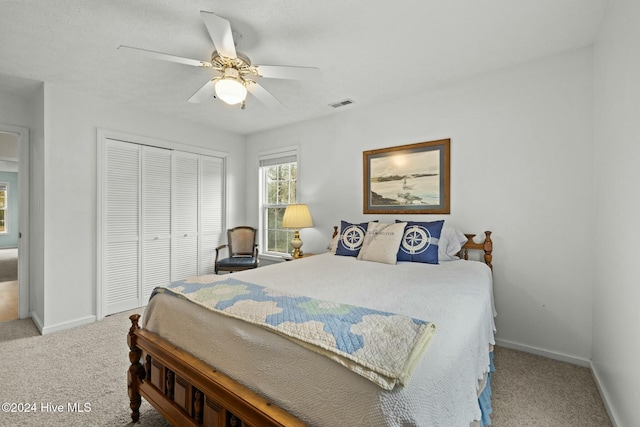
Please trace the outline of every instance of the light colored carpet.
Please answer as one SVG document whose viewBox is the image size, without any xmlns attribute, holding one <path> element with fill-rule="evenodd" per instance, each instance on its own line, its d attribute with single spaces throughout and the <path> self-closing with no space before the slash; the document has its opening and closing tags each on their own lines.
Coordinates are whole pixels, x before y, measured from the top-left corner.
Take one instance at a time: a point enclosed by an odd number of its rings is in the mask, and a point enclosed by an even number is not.
<svg viewBox="0 0 640 427">
<path fill-rule="evenodd" d="M 494 427 L 607 427 L 613 426 L 607 414 L 590 369 L 564 362 L 501 347 L 495 347 L 496 374 L 492 377 L 492 404 L 494 411 L 492 419 Z"/>
<path fill-rule="evenodd" d="M 40 336 L 31 320 L 17 320 L 0 323 L 0 402 L 32 403 L 36 405 L 36 413 L 0 413 L 0 425 L 23 426 L 45 425 L 50 426 L 120 426 L 131 425 L 126 383 L 126 373 L 129 365 L 126 339 L 131 311 L 110 316 L 102 321 L 71 330 Z M 582 427 L 611 425 L 588 369 L 504 348 L 497 347 L 495 361 L 497 370 L 493 378 L 494 427 Z M 139 426 L 169 426 L 150 405 L 143 401 Z M 90 404 L 90 412 L 68 412 L 68 405 L 74 403 L 83 408 L 85 403 Z M 63 413 L 46 411 L 48 402 L 54 406 L 63 405 Z"/>
<path fill-rule="evenodd" d="M 130 323 L 127 316 L 130 312 L 107 317 L 102 321 L 74 329 L 40 336 L 31 319 L 0 323 L 0 376 L 2 383 L 0 390 L 0 403 L 8 402 L 36 404 L 34 413 L 0 413 L 0 426 L 120 426 L 131 425 L 126 379 L 126 374 L 129 366 L 126 336 Z M 147 402 L 143 401 L 139 426 L 170 426 Z M 90 405 L 90 412 L 68 412 L 68 406 L 76 403 L 83 408 L 86 402 Z M 47 403 L 63 406 L 63 412 L 47 412 Z"/>
<path fill-rule="evenodd" d="M 17 247 L 12 249 L 0 249 L 0 282 L 14 281 L 18 279 L 18 251 Z"/>
</svg>

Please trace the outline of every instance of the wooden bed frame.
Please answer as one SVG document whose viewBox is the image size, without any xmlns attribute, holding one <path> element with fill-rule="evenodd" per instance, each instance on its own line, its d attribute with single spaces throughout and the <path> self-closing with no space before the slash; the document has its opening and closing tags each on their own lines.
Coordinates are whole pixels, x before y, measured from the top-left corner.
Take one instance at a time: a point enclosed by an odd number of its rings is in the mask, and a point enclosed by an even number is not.
<svg viewBox="0 0 640 427">
<path fill-rule="evenodd" d="M 139 411 L 143 397 L 169 422 L 175 426 L 230 427 L 290 427 L 305 426 L 306 424 L 229 377 L 219 372 L 215 368 L 165 340 L 156 334 L 140 328 L 139 323 L 140 314 L 130 315 L 131 325 L 127 338 L 130 364 L 127 377 L 132 422 L 138 422 L 140 415 Z M 461 250 L 460 257 L 468 260 L 468 250 L 482 250 L 484 254 L 484 262 L 492 269 L 492 247 L 491 232 L 486 230 L 484 241 L 479 243 L 473 241 L 474 234 L 466 234 L 468 241 Z M 334 227 L 333 238 L 337 233 L 338 227 Z"/>
</svg>

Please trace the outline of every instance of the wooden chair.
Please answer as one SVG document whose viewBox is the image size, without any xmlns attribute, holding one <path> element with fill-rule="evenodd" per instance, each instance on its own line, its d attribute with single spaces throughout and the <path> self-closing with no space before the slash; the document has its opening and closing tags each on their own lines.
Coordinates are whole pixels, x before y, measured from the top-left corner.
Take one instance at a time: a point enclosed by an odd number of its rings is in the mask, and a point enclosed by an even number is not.
<svg viewBox="0 0 640 427">
<path fill-rule="evenodd" d="M 258 256 L 258 245 L 255 243 L 257 231 L 255 228 L 247 226 L 239 226 L 227 231 L 228 239 L 228 243 L 217 247 L 216 249 L 215 265 L 214 270 L 217 275 L 219 271 L 227 271 L 231 272 L 257 268 L 259 263 Z M 228 246 L 228 258 L 219 259 L 220 251 Z"/>
</svg>

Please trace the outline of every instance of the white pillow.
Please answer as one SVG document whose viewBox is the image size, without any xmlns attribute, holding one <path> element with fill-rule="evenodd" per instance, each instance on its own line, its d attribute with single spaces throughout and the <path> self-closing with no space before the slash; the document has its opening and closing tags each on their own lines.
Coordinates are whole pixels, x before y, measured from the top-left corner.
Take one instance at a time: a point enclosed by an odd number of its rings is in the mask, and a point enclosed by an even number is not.
<svg viewBox="0 0 640 427">
<path fill-rule="evenodd" d="M 388 224 L 376 222 L 370 222 L 365 235 L 363 244 L 356 259 L 391 264 L 396 264 L 397 258 L 397 254 L 404 232 L 406 222 Z"/>
<path fill-rule="evenodd" d="M 329 244 L 328 249 L 331 253 L 335 254 L 337 249 L 338 243 L 340 237 L 340 233 L 337 233 L 335 237 L 333 238 L 332 239 Z"/>
<path fill-rule="evenodd" d="M 438 249 L 438 258 L 439 262 L 460 259 L 457 255 L 460 251 L 462 247 L 468 240 L 464 234 L 458 230 L 445 224 L 442 229 Z"/>
</svg>

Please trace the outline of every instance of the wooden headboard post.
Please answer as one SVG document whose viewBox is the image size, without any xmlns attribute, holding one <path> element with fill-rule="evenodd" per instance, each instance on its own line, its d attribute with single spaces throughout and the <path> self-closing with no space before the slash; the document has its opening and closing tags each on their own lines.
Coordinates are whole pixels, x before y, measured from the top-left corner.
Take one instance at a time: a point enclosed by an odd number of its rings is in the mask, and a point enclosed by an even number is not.
<svg viewBox="0 0 640 427">
<path fill-rule="evenodd" d="M 462 259 L 468 260 L 468 249 L 477 250 L 484 250 L 484 261 L 492 270 L 492 248 L 491 231 L 485 231 L 485 237 L 484 241 L 480 243 L 476 243 L 473 239 L 475 236 L 475 234 L 465 234 L 468 240 L 462 248 Z"/>
</svg>

